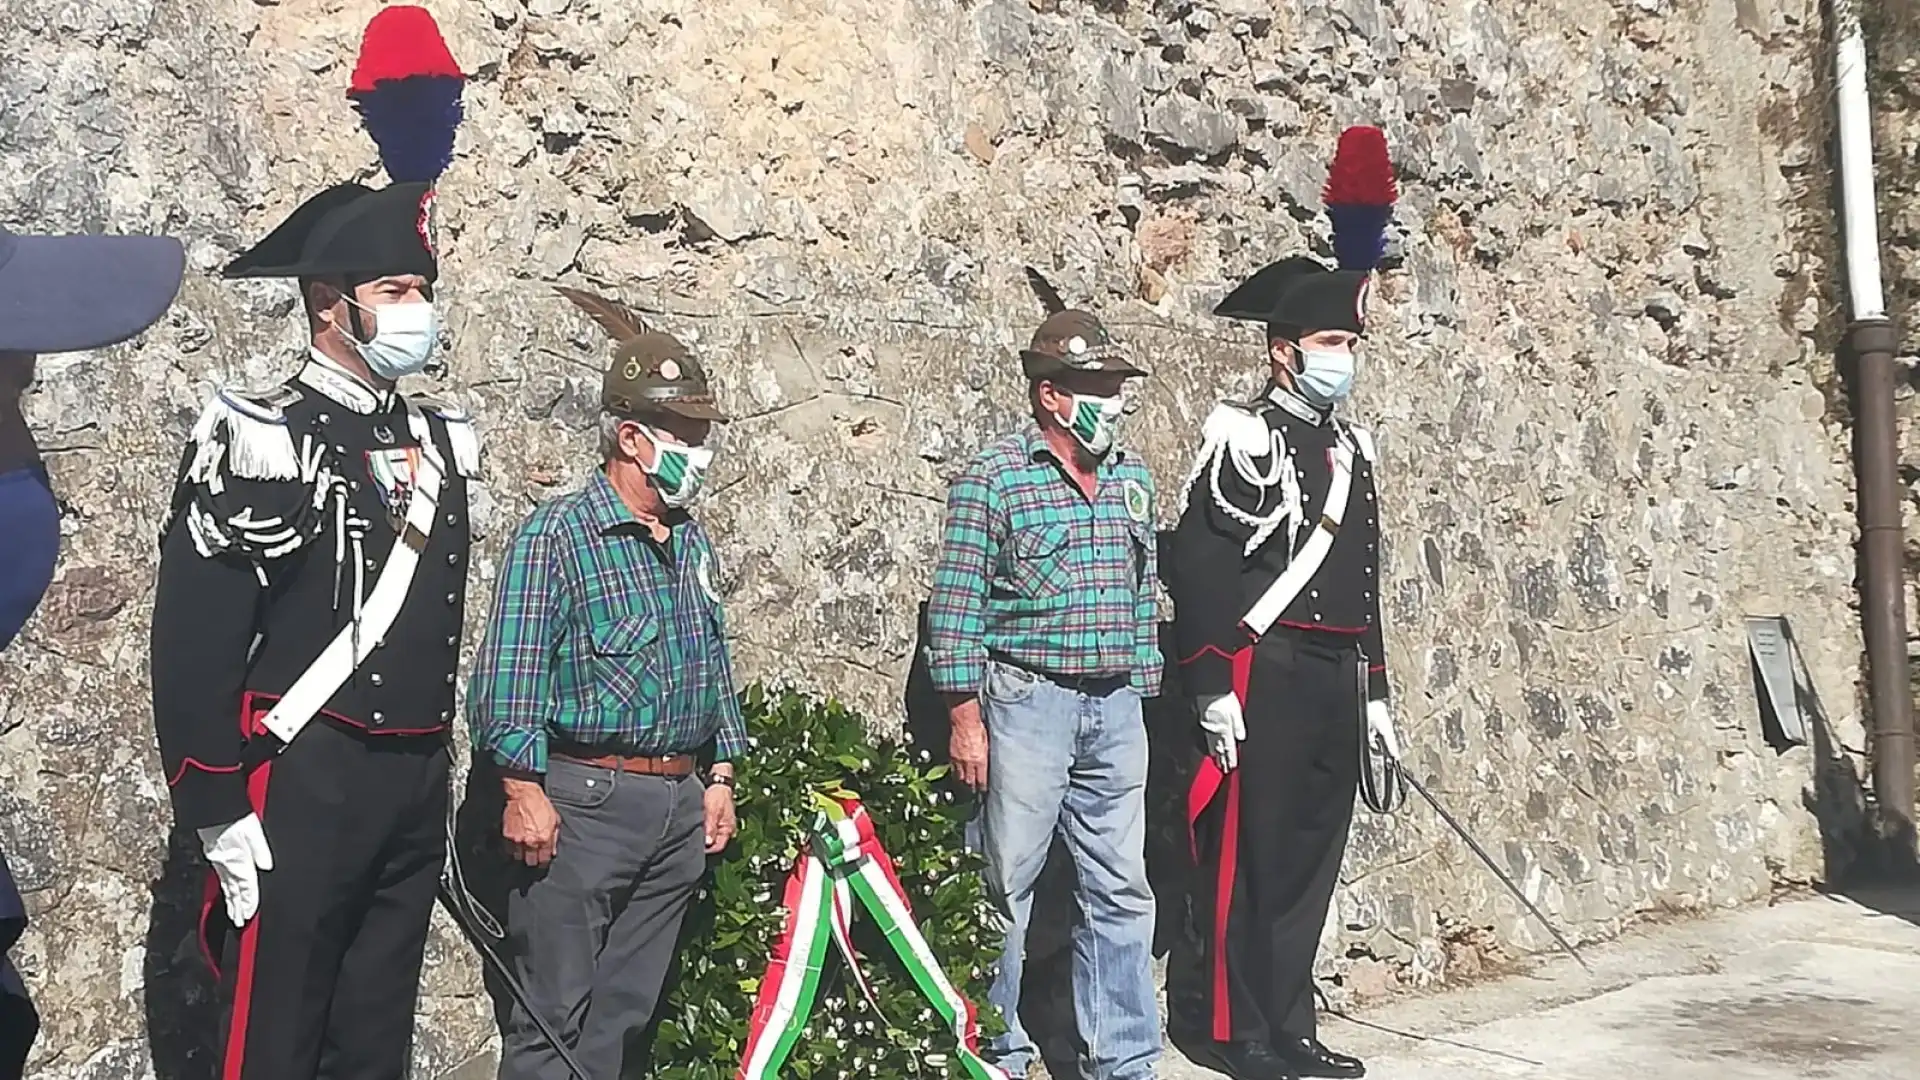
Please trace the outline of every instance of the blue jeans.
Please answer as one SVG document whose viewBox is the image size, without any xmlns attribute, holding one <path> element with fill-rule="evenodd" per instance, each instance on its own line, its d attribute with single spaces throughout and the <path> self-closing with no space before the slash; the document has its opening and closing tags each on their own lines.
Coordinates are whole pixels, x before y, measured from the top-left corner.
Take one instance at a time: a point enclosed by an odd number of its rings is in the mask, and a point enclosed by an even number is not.
<svg viewBox="0 0 1920 1080">
<path fill-rule="evenodd" d="M 1018 1018 L 1024 944 L 1037 880 L 1057 829 L 1062 832 L 1074 859 L 1081 920 L 1073 929 L 1073 998 L 1078 1027 L 1089 1054 L 1080 1071 L 1087 1080 L 1144 1080 L 1152 1077 L 1161 1049 L 1161 1029 L 1151 962 L 1155 909 L 1145 865 L 1148 748 L 1139 694 L 1125 686 L 1099 698 L 1069 689 L 1018 668 L 990 662 L 980 702 L 988 737 L 988 778 L 980 829 L 989 885 L 1010 924 L 989 997 L 1008 1023 L 1008 1030 L 987 1048 L 998 1064 L 1013 1077 L 1024 1077 L 1037 1051 Z"/>
</svg>

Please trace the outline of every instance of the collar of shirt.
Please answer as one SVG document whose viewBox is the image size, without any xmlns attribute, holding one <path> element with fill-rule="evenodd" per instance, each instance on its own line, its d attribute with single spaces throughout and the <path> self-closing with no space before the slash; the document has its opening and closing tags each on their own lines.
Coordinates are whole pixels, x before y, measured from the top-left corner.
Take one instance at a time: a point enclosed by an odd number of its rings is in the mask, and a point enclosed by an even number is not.
<svg viewBox="0 0 1920 1080">
<path fill-rule="evenodd" d="M 602 536 L 625 527 L 640 527 L 642 523 L 624 502 L 607 477 L 603 469 L 595 469 L 584 493 L 589 519 L 596 533 Z M 683 510 L 671 509 L 659 520 L 672 532 L 676 532 L 689 519 Z M 651 532 L 641 527 L 641 533 L 651 539 Z"/>
<path fill-rule="evenodd" d="M 296 377 L 302 383 L 321 395 L 358 414 L 367 415 L 388 411 L 394 403 L 395 393 L 391 388 L 383 390 L 375 387 L 342 367 L 316 348 L 310 347 L 308 360 Z"/>
</svg>

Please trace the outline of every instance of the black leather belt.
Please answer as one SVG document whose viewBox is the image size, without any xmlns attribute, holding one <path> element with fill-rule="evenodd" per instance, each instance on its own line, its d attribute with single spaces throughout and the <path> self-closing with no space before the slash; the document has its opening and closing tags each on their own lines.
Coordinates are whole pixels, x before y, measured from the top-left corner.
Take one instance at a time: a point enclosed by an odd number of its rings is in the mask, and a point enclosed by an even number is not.
<svg viewBox="0 0 1920 1080">
<path fill-rule="evenodd" d="M 1104 697 L 1128 685 L 1131 678 L 1130 674 L 1065 675 L 1039 669 L 1016 662 L 998 653 L 988 653 L 992 659 L 1007 666 L 1018 669 L 1062 688 L 1095 697 Z"/>
</svg>

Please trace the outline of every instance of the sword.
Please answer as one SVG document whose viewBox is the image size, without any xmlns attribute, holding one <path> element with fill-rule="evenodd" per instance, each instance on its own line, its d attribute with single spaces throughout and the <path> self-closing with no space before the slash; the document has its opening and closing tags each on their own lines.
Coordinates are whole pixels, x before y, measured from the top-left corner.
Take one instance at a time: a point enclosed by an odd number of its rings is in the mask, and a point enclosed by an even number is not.
<svg viewBox="0 0 1920 1080">
<path fill-rule="evenodd" d="M 1471 835 L 1408 770 L 1398 767 L 1399 777 L 1427 802 L 1450 828 L 1459 836 L 1526 909 L 1550 934 L 1561 947 L 1589 973 L 1593 970 L 1562 934 L 1499 866 Z M 1389 758 L 1398 768 L 1397 760 Z"/>
</svg>

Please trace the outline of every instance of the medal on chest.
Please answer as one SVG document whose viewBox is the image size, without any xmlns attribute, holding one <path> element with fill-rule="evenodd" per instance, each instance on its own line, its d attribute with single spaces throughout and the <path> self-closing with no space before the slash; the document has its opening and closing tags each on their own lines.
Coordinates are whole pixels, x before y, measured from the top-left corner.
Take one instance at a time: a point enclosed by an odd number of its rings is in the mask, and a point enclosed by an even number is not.
<svg viewBox="0 0 1920 1080">
<path fill-rule="evenodd" d="M 390 515 L 396 520 L 403 519 L 414 486 L 420 449 L 414 448 L 392 448 L 366 451 L 368 474 Z"/>
</svg>

